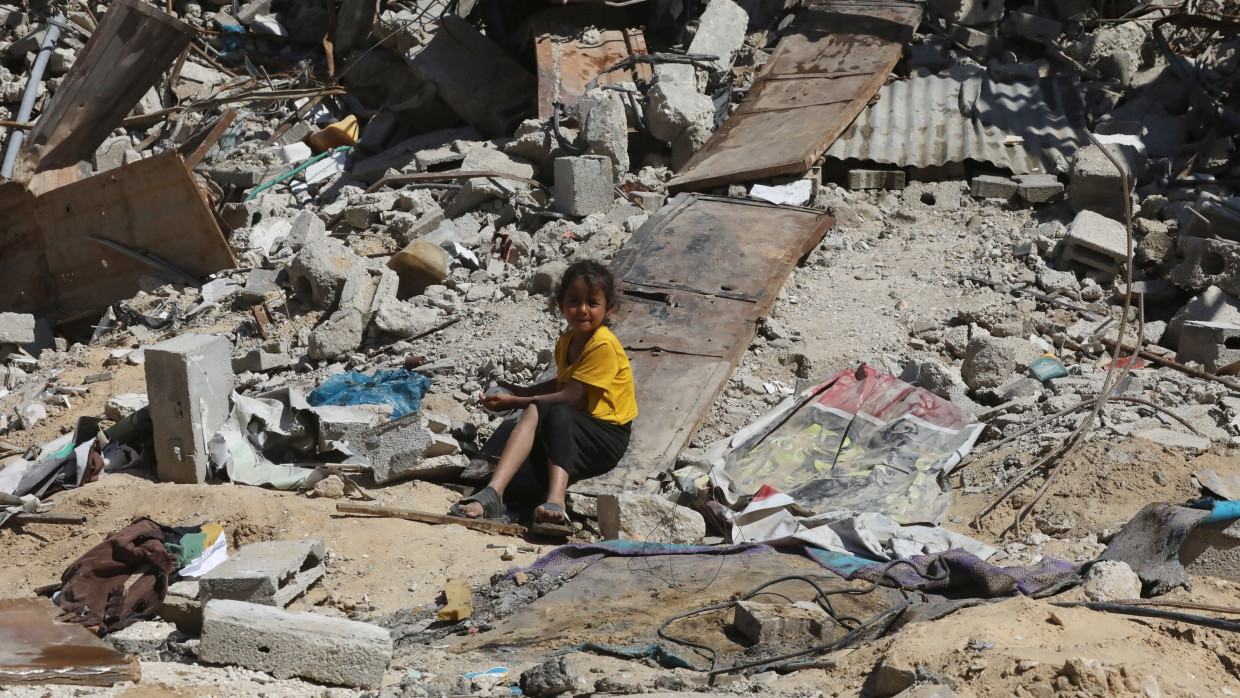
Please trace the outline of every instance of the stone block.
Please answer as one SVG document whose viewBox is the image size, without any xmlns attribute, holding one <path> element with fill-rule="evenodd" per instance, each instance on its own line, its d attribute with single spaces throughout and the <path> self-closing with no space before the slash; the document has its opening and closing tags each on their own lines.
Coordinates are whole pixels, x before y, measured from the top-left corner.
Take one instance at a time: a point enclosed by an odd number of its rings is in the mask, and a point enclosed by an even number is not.
<svg viewBox="0 0 1240 698">
<path fill-rule="evenodd" d="M 175 625 L 181 632 L 187 635 L 196 637 L 201 634 L 202 625 L 203 603 L 198 597 L 200 588 L 197 581 L 181 581 L 169 586 L 168 591 L 157 612 L 160 618 Z"/>
<path fill-rule="evenodd" d="M 408 214 L 394 219 L 389 229 L 396 234 L 397 240 L 406 246 L 415 240 L 434 231 L 443 224 L 452 222 L 446 221 L 442 209 L 438 208 L 420 216 L 413 216 Z"/>
<path fill-rule="evenodd" d="M 278 341 L 268 343 L 232 360 L 232 366 L 235 373 L 253 372 L 260 373 L 267 373 L 292 367 L 296 363 L 296 359 L 289 354 L 289 346 L 287 342 Z"/>
<path fill-rule="evenodd" d="M 307 355 L 312 359 L 318 360 L 331 359 L 356 351 L 363 341 L 366 327 L 362 313 L 355 309 L 339 310 L 314 328 L 310 335 Z"/>
<path fill-rule="evenodd" d="M 247 276 L 246 281 L 238 296 L 240 301 L 251 306 L 271 300 L 283 298 L 284 293 L 278 282 L 280 270 L 254 269 Z"/>
<path fill-rule="evenodd" d="M 1091 211 L 1086 210 L 1079 212 L 1068 228 L 1059 260 L 1059 266 L 1064 269 L 1075 263 L 1111 274 L 1118 273 L 1122 265 L 1127 259 L 1127 234 L 1122 223 Z"/>
<path fill-rule="evenodd" d="M 228 417 L 234 381 L 231 365 L 231 343 L 224 337 L 187 333 L 145 349 L 145 372 L 155 443 L 158 476 L 161 480 L 185 484 L 206 482 L 209 459 L 207 443 L 222 426 Z"/>
<path fill-rule="evenodd" d="M 290 220 L 291 228 L 283 244 L 296 252 L 309 244 L 326 238 L 327 234 L 324 222 L 312 212 L 307 210 L 301 210 Z"/>
<path fill-rule="evenodd" d="M 665 204 L 667 199 L 666 195 L 655 192 L 649 192 L 635 191 L 627 194 L 626 197 L 644 211 L 649 212 L 659 211 Z"/>
<path fill-rule="evenodd" d="M 140 621 L 122 629 L 106 635 L 106 641 L 119 651 L 138 656 L 149 655 L 157 653 L 166 646 L 169 640 L 178 630 L 176 626 L 170 622 L 150 621 Z"/>
<path fill-rule="evenodd" d="M 582 131 L 590 154 L 603 155 L 611 159 L 617 180 L 621 179 L 628 172 L 630 165 L 628 150 L 628 124 L 624 102 L 620 96 L 614 92 L 600 89 L 588 91 L 575 105 L 579 122 L 583 124 Z"/>
<path fill-rule="evenodd" d="M 1194 290 L 1214 286 L 1230 294 L 1240 295 L 1240 244 L 1229 240 L 1186 237 L 1182 235 L 1178 238 L 1177 248 L 1183 260 L 1169 271 L 1168 277 L 1177 284 Z"/>
<path fill-rule="evenodd" d="M 310 301 L 315 307 L 325 310 L 331 310 L 335 305 L 351 270 L 364 261 L 352 252 L 346 245 L 332 238 L 324 238 L 306 244 L 290 262 L 288 268 L 289 281 L 295 294 Z"/>
<path fill-rule="evenodd" d="M 1013 176 L 1017 183 L 1017 193 L 1020 198 L 1030 203 L 1048 203 L 1060 200 L 1063 196 L 1065 188 L 1055 175 L 1049 174 L 1030 174 Z"/>
<path fill-rule="evenodd" d="M 1211 373 L 1240 360 L 1240 324 L 1197 321 L 1186 321 L 1181 328 L 1179 338 L 1179 350 L 1176 357 L 1177 363 L 1195 362 Z"/>
<path fill-rule="evenodd" d="M 696 124 L 705 127 L 708 132 L 713 130 L 715 111 L 714 103 L 710 97 L 699 92 L 694 87 L 671 83 L 660 83 L 651 88 L 648 93 L 649 105 L 646 114 L 650 132 L 654 136 L 667 143 L 672 143 L 689 127 Z"/>
<path fill-rule="evenodd" d="M 22 345 L 34 342 L 36 338 L 36 320 L 33 315 L 20 313 L 5 312 L 0 314 L 0 344 L 13 344 Z"/>
<path fill-rule="evenodd" d="M 1129 189 L 1125 192 L 1121 174 L 1100 147 L 1091 145 L 1077 151 L 1071 167 L 1069 185 L 1069 196 L 1072 207 L 1075 211 L 1091 210 L 1115 219 L 1124 219 L 1124 198 L 1130 194 L 1145 164 L 1143 155 L 1133 148 L 1126 146 L 1113 144 L 1105 146 L 1127 175 Z"/>
<path fill-rule="evenodd" d="M 1182 544 L 1179 553 L 1180 561 L 1192 575 L 1207 575 L 1233 582 L 1240 583 L 1240 521 L 1201 524 L 1192 530 Z"/>
<path fill-rule="evenodd" d="M 573 216 L 582 217 L 596 213 L 603 213 L 611 209 L 614 203 L 614 173 L 611 161 L 608 157 L 599 155 L 557 158 L 554 162 L 555 202 L 556 210 Z"/>
<path fill-rule="evenodd" d="M 971 195 L 977 198 L 1009 200 L 1017 193 L 1018 184 L 1009 178 L 987 175 L 981 175 L 973 178 L 971 182 Z"/>
<path fill-rule="evenodd" d="M 983 55 L 1000 53 L 1003 49 L 1003 40 L 987 32 L 977 30 L 961 24 L 957 24 L 950 27 L 949 34 L 952 40 Z"/>
<path fill-rule="evenodd" d="M 1016 366 L 1015 351 L 1010 343 L 991 336 L 980 336 L 972 339 L 967 346 L 961 369 L 961 374 L 964 381 L 971 390 L 977 390 L 985 388 L 996 388 L 1007 382 L 1015 370 Z"/>
<path fill-rule="evenodd" d="M 829 631 L 835 624 L 825 610 L 811 602 L 804 601 L 785 604 L 769 604 L 750 601 L 739 601 L 734 611 L 733 626 L 754 644 L 780 645 L 801 641 L 810 638 L 822 638 L 825 631 Z"/>
<path fill-rule="evenodd" d="M 1140 599 L 1142 586 L 1140 579 L 1127 563 L 1110 560 L 1099 560 L 1091 565 L 1086 573 L 1083 589 L 1088 599 L 1095 602 L 1110 602 Z"/>
<path fill-rule="evenodd" d="M 343 406 L 324 405 L 311 408 L 318 420 L 318 441 L 320 450 L 328 450 L 328 441 L 343 441 L 352 444 L 360 442 L 360 438 L 375 427 L 390 420 L 392 409 L 390 405 L 359 405 Z"/>
<path fill-rule="evenodd" d="M 392 298 L 387 298 L 382 300 L 374 317 L 375 326 L 388 334 L 407 339 L 432 329 L 441 322 L 441 313 L 438 309 L 423 306 L 419 306 Z"/>
<path fill-rule="evenodd" d="M 506 54 L 503 49 L 467 21 L 453 14 L 444 14 L 438 21 L 438 27 L 432 26 L 433 37 L 419 50 L 411 50 L 405 57 L 419 78 L 435 85 L 438 96 L 466 122 L 492 137 L 509 136 L 521 118 L 532 106 L 532 97 L 538 93 L 535 76 Z M 417 26 L 407 30 L 416 33 Z"/>
<path fill-rule="evenodd" d="M 711 0 L 700 17 L 697 31 L 687 51 L 691 54 L 713 55 L 718 57 L 712 64 L 716 71 L 726 72 L 731 69 L 734 59 L 744 42 L 749 21 L 748 12 L 731 0 Z"/>
<path fill-rule="evenodd" d="M 951 23 L 968 26 L 988 26 L 996 24 L 1003 17 L 1004 5 L 1003 0 L 939 0 L 935 3 L 939 13 Z"/>
<path fill-rule="evenodd" d="M 847 185 L 850 190 L 884 189 L 891 190 L 903 190 L 906 185 L 906 173 L 902 170 L 880 169 L 856 169 L 848 171 L 847 178 Z"/>
<path fill-rule="evenodd" d="M 1211 286 L 1184 305 L 1172 318 L 1163 337 L 1164 344 L 1174 349 L 1178 347 L 1181 328 L 1187 322 L 1192 320 L 1240 324 L 1240 300 L 1215 286 Z"/>
<path fill-rule="evenodd" d="M 413 413 L 374 428 L 362 436 L 356 446 L 370 459 L 373 477 L 378 485 L 413 477 L 418 474 L 423 452 L 432 445 L 432 434 L 422 422 L 420 415 Z"/>
<path fill-rule="evenodd" d="M 200 597 L 205 601 L 212 599 L 229 599 L 272 606 L 285 607 L 321 578 L 325 572 L 324 560 L 326 551 L 323 540 L 308 539 L 257 542 L 246 546 L 204 575 L 199 579 Z"/>
<path fill-rule="evenodd" d="M 105 172 L 123 166 L 126 153 L 133 152 L 133 141 L 127 136 L 118 136 L 107 139 L 97 150 L 91 158 L 95 173 Z"/>
<path fill-rule="evenodd" d="M 400 278 L 394 271 L 376 262 L 369 262 L 356 265 L 348 276 L 342 289 L 338 305 L 339 311 L 356 310 L 361 313 L 364 326 L 372 320 L 382 301 L 396 298 Z"/>
<path fill-rule="evenodd" d="M 334 685 L 353 686 L 377 689 L 391 660 L 393 647 L 389 631 L 374 625 L 311 613 L 296 613 L 273 607 L 231 600 L 212 600 L 206 604 L 199 658 L 208 663 L 237 665 L 253 670 L 267 672 L 280 679 L 301 677 Z"/>
<path fill-rule="evenodd" d="M 700 542 L 706 533 L 705 521 L 699 513 L 690 508 L 677 505 L 662 497 L 645 492 L 622 492 L 617 494 L 604 494 L 597 497 L 597 504 L 600 529 L 605 540 L 621 539 L 650 542 L 696 544 Z"/>
</svg>

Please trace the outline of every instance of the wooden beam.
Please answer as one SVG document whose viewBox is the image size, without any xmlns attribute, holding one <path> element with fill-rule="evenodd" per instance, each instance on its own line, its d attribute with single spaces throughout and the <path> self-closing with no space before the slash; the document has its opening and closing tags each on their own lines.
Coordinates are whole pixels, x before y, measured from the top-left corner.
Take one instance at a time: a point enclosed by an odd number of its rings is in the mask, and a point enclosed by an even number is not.
<svg viewBox="0 0 1240 698">
<path fill-rule="evenodd" d="M 393 518 L 398 518 L 432 524 L 456 524 L 470 529 L 516 536 L 521 536 L 528 532 L 526 528 L 517 524 L 506 523 L 487 519 L 472 519 L 383 506 L 347 503 L 337 503 L 337 512 L 348 514 L 365 514 Z"/>
</svg>

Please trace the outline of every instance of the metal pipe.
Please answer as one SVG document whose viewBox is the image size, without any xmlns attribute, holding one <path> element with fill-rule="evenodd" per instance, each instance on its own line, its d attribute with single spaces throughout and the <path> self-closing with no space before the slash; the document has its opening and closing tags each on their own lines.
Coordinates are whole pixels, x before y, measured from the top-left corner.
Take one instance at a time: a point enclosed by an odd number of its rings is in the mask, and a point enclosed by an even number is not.
<svg viewBox="0 0 1240 698">
<path fill-rule="evenodd" d="M 15 120 L 21 122 L 27 122 L 32 113 L 41 79 L 65 21 L 64 15 L 59 13 L 49 23 L 49 27 L 31 70 L 25 89 L 22 102 Z M 14 130 L 3 163 L 0 167 L 0 176 L 11 178 L 17 155 L 24 141 L 25 135 L 24 131 Z"/>
</svg>

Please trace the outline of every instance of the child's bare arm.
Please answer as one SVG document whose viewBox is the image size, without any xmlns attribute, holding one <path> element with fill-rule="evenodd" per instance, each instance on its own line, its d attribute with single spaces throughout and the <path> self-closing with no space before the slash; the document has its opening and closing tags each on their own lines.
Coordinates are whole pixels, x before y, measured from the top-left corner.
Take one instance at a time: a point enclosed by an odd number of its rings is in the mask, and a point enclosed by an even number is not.
<svg viewBox="0 0 1240 698">
<path fill-rule="evenodd" d="M 586 384 L 576 380 L 570 380 L 564 388 L 558 391 L 527 396 L 498 394 L 485 395 L 482 399 L 484 407 L 492 411 L 498 412 L 513 409 L 521 409 L 526 407 L 537 399 L 542 401 L 567 405 L 579 409 L 584 407 L 588 391 Z"/>
<path fill-rule="evenodd" d="M 556 379 L 551 379 L 540 383 L 524 386 L 520 386 L 504 381 L 497 381 L 497 384 L 511 391 L 514 395 L 522 397 L 533 397 L 550 394 L 556 391 Z"/>
</svg>

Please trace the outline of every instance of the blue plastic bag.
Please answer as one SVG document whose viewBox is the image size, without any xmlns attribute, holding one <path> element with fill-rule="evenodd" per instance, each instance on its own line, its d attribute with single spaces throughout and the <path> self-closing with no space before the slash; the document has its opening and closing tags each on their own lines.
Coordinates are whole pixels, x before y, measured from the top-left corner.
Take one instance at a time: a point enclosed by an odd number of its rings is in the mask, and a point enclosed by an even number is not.
<svg viewBox="0 0 1240 698">
<path fill-rule="evenodd" d="M 307 396 L 307 402 L 312 406 L 332 405 L 343 406 L 366 404 L 385 404 L 393 407 L 392 420 L 417 411 L 420 407 L 420 401 L 429 389 L 430 379 L 424 375 L 402 369 L 377 370 L 372 376 L 356 372 L 349 372 L 331 377 Z"/>
</svg>

